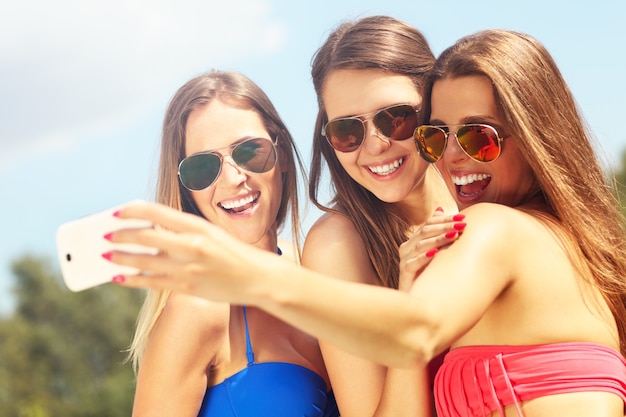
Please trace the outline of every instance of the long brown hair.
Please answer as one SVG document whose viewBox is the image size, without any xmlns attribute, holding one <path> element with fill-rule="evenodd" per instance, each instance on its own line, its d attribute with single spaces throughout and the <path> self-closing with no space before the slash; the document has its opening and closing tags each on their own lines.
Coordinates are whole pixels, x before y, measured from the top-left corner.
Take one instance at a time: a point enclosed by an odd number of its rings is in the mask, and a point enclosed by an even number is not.
<svg viewBox="0 0 626 417">
<path fill-rule="evenodd" d="M 381 284 L 396 289 L 399 272 L 399 245 L 407 238 L 408 221 L 392 203 L 383 202 L 349 176 L 339 162 L 334 151 L 321 132 L 328 119 L 322 97 L 323 85 L 331 71 L 343 69 L 374 69 L 388 72 L 392 75 L 404 75 L 412 80 L 417 90 L 421 90 L 424 74 L 434 65 L 434 56 L 425 38 L 418 30 L 404 22 L 388 16 L 372 16 L 339 25 L 317 51 L 313 59 L 311 72 L 319 108 L 314 131 L 311 166 L 309 176 L 309 196 L 313 203 L 322 211 L 338 211 L 348 215 L 368 250 L 369 258 Z M 323 163 L 327 164 L 330 172 L 333 195 L 328 207 L 321 203 L 318 197 Z"/>
<path fill-rule="evenodd" d="M 289 213 L 294 246 L 300 248 L 300 226 L 297 178 L 305 180 L 303 164 L 292 137 L 269 98 L 258 85 L 242 74 L 234 72 L 211 71 L 190 80 L 177 91 L 171 100 L 165 114 L 162 131 L 160 160 L 157 180 L 156 201 L 174 208 L 201 216 L 188 190 L 181 186 L 177 174 L 178 165 L 185 156 L 185 133 L 188 117 L 195 110 L 215 100 L 219 100 L 224 103 L 237 108 L 250 109 L 258 113 L 272 138 L 277 138 L 277 146 L 281 162 L 285 164 L 282 185 L 281 203 L 276 216 L 276 225 L 280 231 Z M 139 315 L 135 334 L 129 350 L 134 369 L 136 370 L 148 340 L 151 331 L 162 311 L 170 292 L 164 291 L 149 290 Z"/>
<path fill-rule="evenodd" d="M 426 80 L 422 107 L 423 117 L 428 121 L 431 113 L 430 101 L 433 85 L 438 79 L 480 75 L 490 78 L 499 112 L 505 124 L 504 128 L 516 141 L 521 153 L 530 165 L 548 206 L 548 214 L 554 218 L 574 251 L 573 265 L 582 264 L 581 273 L 601 291 L 611 310 L 617 323 L 622 353 L 626 353 L 626 227 L 619 203 L 592 147 L 593 136 L 587 127 L 572 95 L 556 64 L 544 46 L 531 36 L 513 31 L 487 30 L 463 38 L 442 53 Z"/>
</svg>

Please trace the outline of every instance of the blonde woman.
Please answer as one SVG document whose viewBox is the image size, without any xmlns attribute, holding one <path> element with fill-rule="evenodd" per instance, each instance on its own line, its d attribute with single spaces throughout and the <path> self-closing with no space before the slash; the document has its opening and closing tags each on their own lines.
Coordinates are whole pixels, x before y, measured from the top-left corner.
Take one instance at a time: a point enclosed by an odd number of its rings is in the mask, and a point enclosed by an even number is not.
<svg viewBox="0 0 626 417">
<path fill-rule="evenodd" d="M 150 290 L 141 312 L 131 350 L 132 362 L 138 370 L 133 416 L 204 416 L 208 417 L 251 416 L 337 416 L 337 410 L 317 340 L 255 307 L 207 301 L 177 292 Z M 277 234 L 291 209 L 291 222 L 294 226 L 294 240 L 298 241 L 298 201 L 296 183 L 300 161 L 291 136 L 268 98 L 258 86 L 241 74 L 213 71 L 190 80 L 177 91 L 167 109 L 163 126 L 157 196 L 157 201 L 176 210 L 192 214 L 202 222 L 214 224 L 236 238 L 261 250 L 288 257 L 297 265 L 298 253 L 288 246 L 279 246 Z"/>
</svg>

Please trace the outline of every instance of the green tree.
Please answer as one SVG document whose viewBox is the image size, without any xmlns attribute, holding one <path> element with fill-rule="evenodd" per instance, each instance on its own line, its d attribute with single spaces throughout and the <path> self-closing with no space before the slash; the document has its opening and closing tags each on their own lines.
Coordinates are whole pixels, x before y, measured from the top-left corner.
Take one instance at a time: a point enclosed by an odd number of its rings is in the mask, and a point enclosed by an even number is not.
<svg viewBox="0 0 626 417">
<path fill-rule="evenodd" d="M 131 366 L 124 361 L 143 295 L 140 291 L 110 285 L 106 285 L 76 293 L 67 290 L 58 274 L 47 259 L 25 256 L 13 262 L 12 269 L 16 282 L 14 289 L 16 308 L 8 317 L 0 319 L 0 416 L 35 417 L 113 417 L 130 415 L 135 382 Z"/>
</svg>

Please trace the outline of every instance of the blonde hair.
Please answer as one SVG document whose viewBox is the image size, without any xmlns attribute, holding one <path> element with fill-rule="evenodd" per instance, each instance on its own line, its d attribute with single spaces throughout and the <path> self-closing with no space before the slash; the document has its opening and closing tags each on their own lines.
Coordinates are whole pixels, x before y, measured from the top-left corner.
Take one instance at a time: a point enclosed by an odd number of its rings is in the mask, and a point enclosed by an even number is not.
<svg viewBox="0 0 626 417">
<path fill-rule="evenodd" d="M 162 130 L 160 159 L 157 182 L 156 201 L 176 209 L 202 216 L 188 190 L 180 185 L 177 174 L 178 163 L 185 157 L 185 130 L 188 117 L 195 110 L 213 101 L 217 100 L 237 108 L 251 109 L 259 114 L 268 132 L 273 138 L 277 138 L 277 147 L 282 156 L 280 160 L 285 163 L 282 185 L 281 203 L 277 211 L 276 224 L 281 231 L 289 211 L 292 236 L 295 246 L 299 252 L 301 238 L 299 212 L 298 185 L 298 174 L 304 180 L 304 167 L 291 135 L 270 100 L 258 85 L 240 73 L 233 72 L 212 71 L 191 79 L 177 91 L 171 100 L 165 114 Z M 133 370 L 137 370 L 151 332 L 167 302 L 170 292 L 164 291 L 149 290 L 140 311 L 134 336 L 129 349 L 129 358 L 133 365 Z"/>
<path fill-rule="evenodd" d="M 515 139 L 521 153 L 532 168 L 539 192 L 543 194 L 548 207 L 547 214 L 553 218 L 561 229 L 567 245 L 575 251 L 571 261 L 587 279 L 601 291 L 617 323 L 622 353 L 626 353 L 626 227 L 619 203 L 592 147 L 592 134 L 586 126 L 573 97 L 555 62 L 543 45 L 529 35 L 512 31 L 486 30 L 463 38 L 442 53 L 426 80 L 424 96 L 423 117 L 429 121 L 431 111 L 430 104 L 433 85 L 437 80 L 474 75 L 487 76 L 491 81 L 498 109 L 505 125 L 503 129 Z"/>
<path fill-rule="evenodd" d="M 381 285 L 397 289 L 399 273 L 399 245 L 406 240 L 410 221 L 398 210 L 395 204 L 383 202 L 372 193 L 352 179 L 338 160 L 333 149 L 321 132 L 328 119 L 322 97 L 324 84 L 330 73 L 336 70 L 347 69 L 365 70 L 373 69 L 387 72 L 391 75 L 404 75 L 411 79 L 417 91 L 422 88 L 424 75 L 434 64 L 434 56 L 425 38 L 418 30 L 404 22 L 389 16 L 372 16 L 339 25 L 315 54 L 311 72 L 319 107 L 313 139 L 312 158 L 309 176 L 309 197 L 318 208 L 326 212 L 340 211 L 349 217 L 366 247 L 370 261 Z M 333 196 L 329 207 L 319 202 L 318 195 L 323 163 L 329 168 Z"/>
</svg>

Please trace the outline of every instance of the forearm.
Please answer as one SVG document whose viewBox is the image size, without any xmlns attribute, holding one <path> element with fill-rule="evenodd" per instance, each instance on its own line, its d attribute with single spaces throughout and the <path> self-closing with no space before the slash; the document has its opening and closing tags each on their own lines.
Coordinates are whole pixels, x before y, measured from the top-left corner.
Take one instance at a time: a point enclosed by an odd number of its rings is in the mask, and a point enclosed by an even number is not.
<svg viewBox="0 0 626 417">
<path fill-rule="evenodd" d="M 246 292 L 248 301 L 319 338 L 349 352 L 389 366 L 407 366 L 426 363 L 434 354 L 428 336 L 428 330 L 417 302 L 412 296 L 394 290 L 362 284 L 349 283 L 327 277 L 309 270 L 283 262 L 265 263 L 262 270 L 255 275 L 265 277 L 254 281 L 242 291 Z"/>
</svg>

